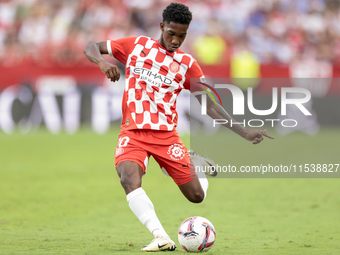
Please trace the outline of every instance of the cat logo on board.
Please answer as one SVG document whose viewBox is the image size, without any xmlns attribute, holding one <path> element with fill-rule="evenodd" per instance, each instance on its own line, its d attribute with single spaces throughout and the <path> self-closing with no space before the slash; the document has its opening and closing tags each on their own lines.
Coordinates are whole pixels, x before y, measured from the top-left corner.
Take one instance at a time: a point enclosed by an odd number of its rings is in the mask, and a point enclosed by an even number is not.
<svg viewBox="0 0 340 255">
<path fill-rule="evenodd" d="M 179 71 L 180 67 L 180 66 L 177 62 L 173 61 L 170 65 L 169 68 L 170 66 L 170 71 L 173 73 L 177 73 Z"/>
</svg>

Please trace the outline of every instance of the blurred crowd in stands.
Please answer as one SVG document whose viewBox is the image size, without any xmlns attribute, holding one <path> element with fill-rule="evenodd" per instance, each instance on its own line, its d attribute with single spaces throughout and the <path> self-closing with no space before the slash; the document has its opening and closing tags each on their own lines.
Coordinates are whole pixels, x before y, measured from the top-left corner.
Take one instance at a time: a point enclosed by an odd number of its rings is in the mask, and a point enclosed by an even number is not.
<svg viewBox="0 0 340 255">
<path fill-rule="evenodd" d="M 287 65 L 297 58 L 309 58 L 336 64 L 340 64 L 340 0 L 188 0 L 178 1 L 188 5 L 193 14 L 193 18 L 187 38 L 181 49 L 191 54 L 198 59 L 199 63 L 206 65 L 226 64 L 239 52 L 246 52 L 250 57 L 260 63 L 267 64 Z M 1 0 L 0 5 L 0 65 L 11 66 L 17 65 L 23 62 L 41 66 L 49 66 L 58 65 L 63 66 L 86 65 L 91 64 L 83 57 L 83 48 L 90 43 L 129 36 L 145 35 L 158 39 L 160 34 L 159 24 L 162 20 L 162 10 L 172 1 L 166 0 L 17 0 Z"/>
</svg>

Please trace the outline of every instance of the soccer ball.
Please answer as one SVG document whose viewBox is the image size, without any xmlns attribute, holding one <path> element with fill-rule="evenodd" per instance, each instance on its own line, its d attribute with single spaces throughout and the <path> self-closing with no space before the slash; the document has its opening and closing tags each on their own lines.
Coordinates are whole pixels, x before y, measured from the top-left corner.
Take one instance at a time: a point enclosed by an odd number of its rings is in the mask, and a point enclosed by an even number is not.
<svg viewBox="0 0 340 255">
<path fill-rule="evenodd" d="M 207 251 L 211 248 L 215 241 L 216 235 L 214 227 L 210 221 L 202 217 L 198 216 L 194 216 L 187 219 L 182 223 L 178 231 L 178 240 L 180 244 L 186 251 L 191 252 L 200 252 Z"/>
</svg>

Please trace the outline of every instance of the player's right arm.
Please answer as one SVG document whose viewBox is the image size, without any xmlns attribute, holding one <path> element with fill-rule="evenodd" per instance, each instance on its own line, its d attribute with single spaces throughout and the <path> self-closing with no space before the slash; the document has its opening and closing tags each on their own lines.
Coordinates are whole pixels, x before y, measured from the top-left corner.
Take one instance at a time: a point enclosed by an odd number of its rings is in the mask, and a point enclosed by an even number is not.
<svg viewBox="0 0 340 255">
<path fill-rule="evenodd" d="M 109 52 L 107 48 L 107 41 L 102 41 L 104 42 L 100 42 L 87 45 L 84 50 L 84 53 L 89 60 L 94 63 L 99 65 L 99 66 L 101 70 L 110 80 L 114 82 L 119 80 L 120 76 L 119 68 L 115 65 L 108 62 L 102 55 L 105 54 L 109 54 Z"/>
</svg>

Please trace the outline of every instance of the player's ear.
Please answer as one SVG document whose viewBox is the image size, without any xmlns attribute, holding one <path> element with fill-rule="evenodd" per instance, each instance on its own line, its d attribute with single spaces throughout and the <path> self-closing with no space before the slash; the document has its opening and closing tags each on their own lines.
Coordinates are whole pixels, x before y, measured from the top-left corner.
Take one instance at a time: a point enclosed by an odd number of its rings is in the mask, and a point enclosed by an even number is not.
<svg viewBox="0 0 340 255">
<path fill-rule="evenodd" d="M 160 28 L 163 33 L 164 30 L 164 24 L 165 26 L 164 22 L 161 22 L 160 24 Z"/>
</svg>

